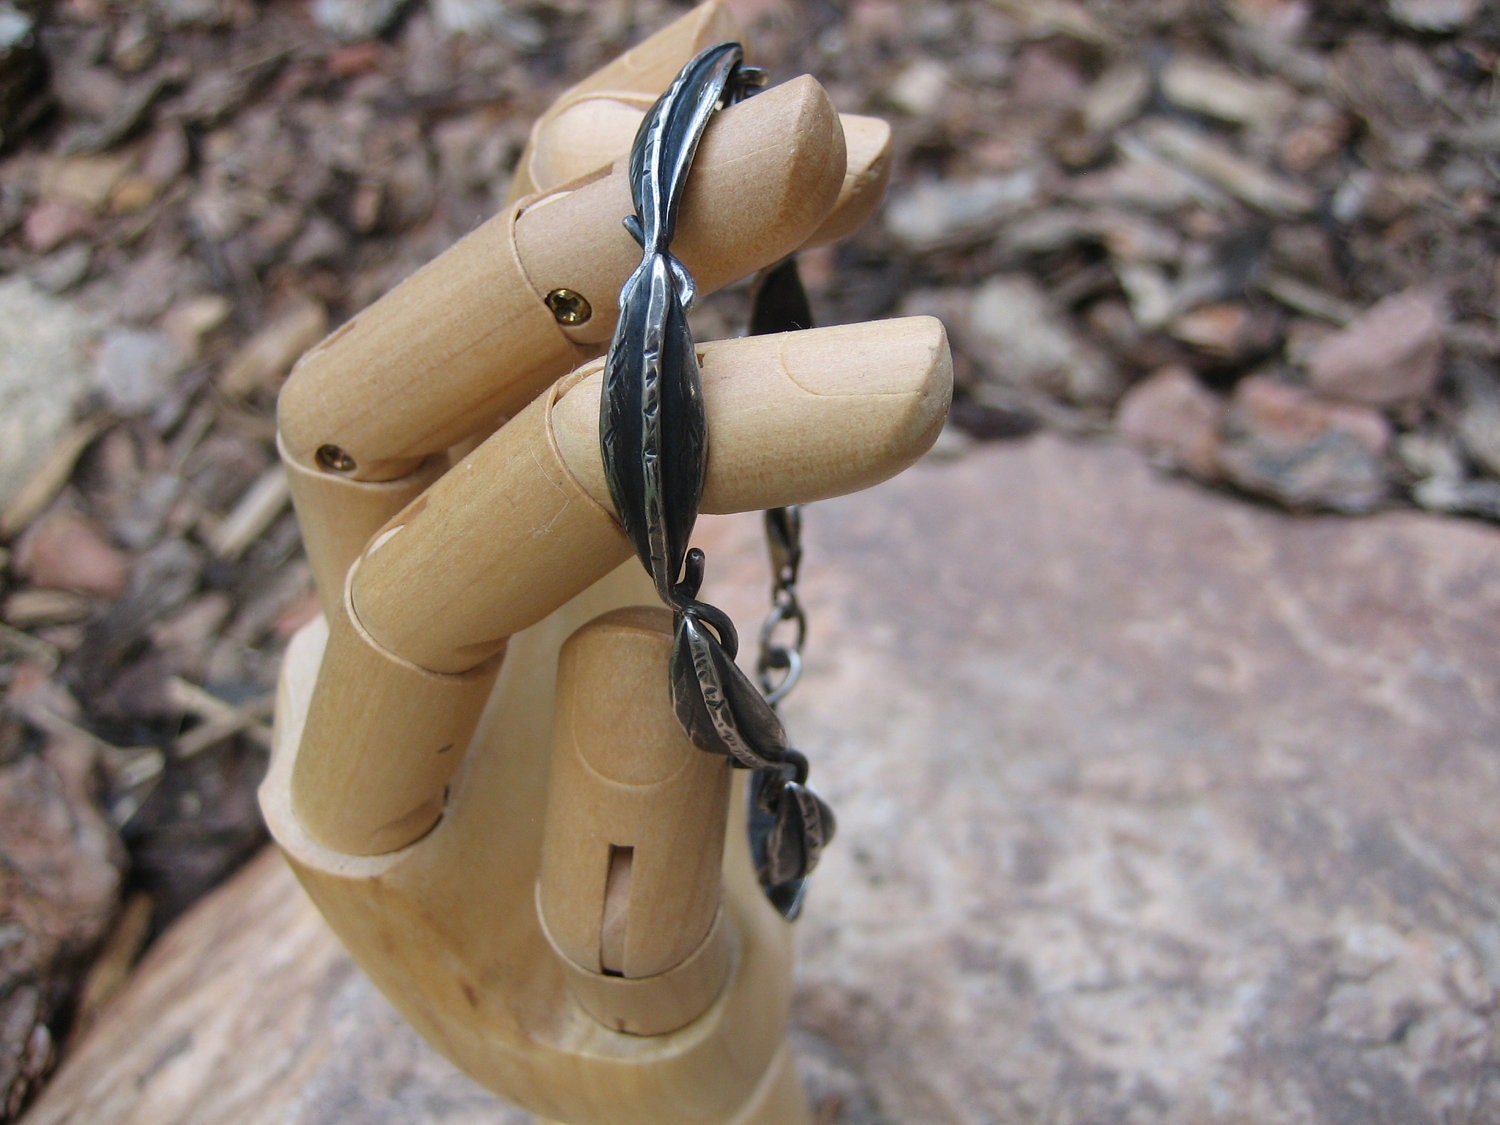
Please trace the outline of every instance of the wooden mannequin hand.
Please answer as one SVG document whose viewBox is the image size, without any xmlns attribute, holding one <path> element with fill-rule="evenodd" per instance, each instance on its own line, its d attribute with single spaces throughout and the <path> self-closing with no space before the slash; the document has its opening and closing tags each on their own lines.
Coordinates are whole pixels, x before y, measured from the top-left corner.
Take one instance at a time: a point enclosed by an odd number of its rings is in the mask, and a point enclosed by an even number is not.
<svg viewBox="0 0 1500 1125">
<path fill-rule="evenodd" d="M 782 1047 L 790 968 L 788 929 L 759 893 L 739 828 L 726 834 L 722 975 L 690 1023 L 666 1034 L 626 1034 L 591 1017 L 576 997 L 578 973 L 546 938 L 536 906 L 560 647 L 579 625 L 616 606 L 656 601 L 614 516 L 599 457 L 600 357 L 617 316 L 616 294 L 640 253 L 620 223 L 632 208 L 618 161 L 656 92 L 703 46 L 737 36 L 722 7 L 708 4 L 567 93 L 539 122 L 516 179 L 524 196 L 310 352 L 289 379 L 279 406 L 279 439 L 326 616 L 295 638 L 282 675 L 273 765 L 260 794 L 269 826 L 312 897 L 370 977 L 424 1036 L 482 1084 L 565 1122 L 802 1121 L 806 1116 Z M 702 510 L 739 511 L 807 501 L 863 488 L 900 471 L 932 443 L 946 413 L 952 373 L 941 325 L 921 318 L 700 345 L 704 401 L 712 440 Z M 721 112 L 708 129 L 694 167 L 674 248 L 707 293 L 813 241 L 839 236 L 871 211 L 885 181 L 888 132 L 870 119 L 838 119 L 819 86 L 805 77 Z M 669 731 L 670 710 L 650 627 L 629 619 L 617 677 L 580 667 L 582 699 L 653 676 L 661 697 L 637 727 Z M 625 1009 L 650 996 L 654 978 L 622 983 Z"/>
</svg>

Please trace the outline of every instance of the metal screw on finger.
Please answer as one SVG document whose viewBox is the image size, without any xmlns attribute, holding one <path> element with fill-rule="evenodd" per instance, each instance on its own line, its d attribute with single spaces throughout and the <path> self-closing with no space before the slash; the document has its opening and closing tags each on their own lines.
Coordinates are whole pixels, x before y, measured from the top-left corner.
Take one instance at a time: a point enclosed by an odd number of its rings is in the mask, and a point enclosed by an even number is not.
<svg viewBox="0 0 1500 1125">
<path fill-rule="evenodd" d="M 355 471 L 357 464 L 354 458 L 344 450 L 332 444 L 323 444 L 316 452 L 316 460 L 319 466 L 327 471 L 347 474 Z"/>
<path fill-rule="evenodd" d="M 577 326 L 585 323 L 592 317 L 592 308 L 590 303 L 582 294 L 567 288 L 557 288 L 547 294 L 545 302 L 557 321 L 566 326 Z"/>
</svg>

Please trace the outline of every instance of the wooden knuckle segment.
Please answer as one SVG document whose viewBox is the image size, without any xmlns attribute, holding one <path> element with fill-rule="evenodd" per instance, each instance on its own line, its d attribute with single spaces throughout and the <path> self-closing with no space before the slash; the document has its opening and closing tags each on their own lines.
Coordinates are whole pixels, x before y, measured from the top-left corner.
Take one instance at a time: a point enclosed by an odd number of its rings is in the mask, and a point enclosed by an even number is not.
<svg viewBox="0 0 1500 1125">
<path fill-rule="evenodd" d="M 515 245 L 519 204 L 484 223 L 329 336 L 302 358 L 283 387 L 277 409 L 282 448 L 290 460 L 319 472 L 318 450 L 332 446 L 347 455 L 353 466 L 344 475 L 357 480 L 391 480 L 406 475 L 428 458 L 517 412 L 546 385 L 589 355 L 564 334 L 541 294 L 532 289 Z"/>
<path fill-rule="evenodd" d="M 685 736 L 672 709 L 667 674 L 672 632 L 672 614 L 660 607 L 626 607 L 598 617 L 571 635 L 560 651 L 548 806 L 537 898 L 543 926 L 554 949 L 567 962 L 576 997 L 602 1024 L 634 1034 L 658 1034 L 684 1025 L 707 1008 L 725 982 L 729 934 L 721 913 L 721 871 L 731 776 L 728 760 L 699 750 Z"/>
<path fill-rule="evenodd" d="M 617 567 L 631 552 L 613 512 L 589 495 L 578 483 L 559 454 L 551 430 L 554 403 L 574 382 L 564 379 L 466 457 L 375 535 L 352 575 L 350 599 L 359 622 L 383 648 L 435 673 L 460 673 L 483 663 L 503 648 L 507 638 L 533 624 Z"/>
<path fill-rule="evenodd" d="M 436 824 L 443 811 L 447 785 L 462 762 L 499 670 L 501 654 L 459 675 L 441 675 L 416 666 L 385 649 L 360 626 L 349 600 L 329 621 L 329 637 L 313 690 L 290 783 L 291 810 L 311 839 L 334 852 L 349 855 L 378 855 L 396 851 L 421 838 Z"/>
</svg>

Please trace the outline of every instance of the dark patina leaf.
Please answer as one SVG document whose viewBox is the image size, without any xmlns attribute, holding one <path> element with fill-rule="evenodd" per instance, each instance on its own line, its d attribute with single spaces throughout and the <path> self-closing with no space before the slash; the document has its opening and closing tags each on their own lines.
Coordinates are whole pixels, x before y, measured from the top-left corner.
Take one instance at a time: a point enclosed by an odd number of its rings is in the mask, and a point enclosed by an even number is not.
<svg viewBox="0 0 1500 1125">
<path fill-rule="evenodd" d="M 815 325 L 810 302 L 801 280 L 796 257 L 792 256 L 763 271 L 758 278 L 753 299 L 749 333 L 753 336 L 808 329 Z"/>
<path fill-rule="evenodd" d="M 785 918 L 794 919 L 800 911 L 805 892 L 806 879 L 816 866 L 824 846 L 834 836 L 835 824 L 832 812 L 811 790 L 794 782 L 786 782 L 778 773 L 760 772 L 753 778 L 749 795 L 748 832 L 752 859 L 759 879 L 772 903 Z"/>
<path fill-rule="evenodd" d="M 644 566 L 650 571 L 664 600 L 670 600 L 670 587 L 678 578 L 694 524 L 703 485 L 707 430 L 696 357 L 672 267 L 665 255 L 651 255 L 633 273 L 622 290 L 621 316 L 605 367 L 600 420 L 604 469 L 618 517 Z"/>
<path fill-rule="evenodd" d="M 632 147 L 630 169 L 633 196 L 640 229 L 634 232 L 646 250 L 665 250 L 675 230 L 677 206 L 704 127 L 720 100 L 743 54 L 740 44 L 729 42 L 708 49 L 696 56 L 681 72 L 642 122 Z"/>
<path fill-rule="evenodd" d="M 704 750 L 728 755 L 742 765 L 753 768 L 776 768 L 787 747 L 786 733 L 779 718 L 752 683 L 723 650 L 711 633 L 690 615 L 683 616 L 679 624 L 670 661 L 670 676 L 674 708 L 679 721 L 694 744 Z"/>
</svg>

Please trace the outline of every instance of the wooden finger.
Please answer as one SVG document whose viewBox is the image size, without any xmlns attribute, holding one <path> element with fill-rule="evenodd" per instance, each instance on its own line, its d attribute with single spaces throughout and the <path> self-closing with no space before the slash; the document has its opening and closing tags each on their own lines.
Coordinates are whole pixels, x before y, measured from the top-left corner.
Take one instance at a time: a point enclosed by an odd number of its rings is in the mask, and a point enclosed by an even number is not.
<svg viewBox="0 0 1500 1125">
<path fill-rule="evenodd" d="M 684 1026 L 700 1016 L 723 988 L 729 969 L 731 928 L 721 915 L 721 869 L 731 776 L 728 760 L 699 750 L 683 733 L 665 689 L 672 634 L 672 615 L 661 607 L 629 607 L 601 616 L 574 633 L 560 651 L 551 771 L 537 906 L 548 940 L 566 964 L 574 997 L 605 1026 L 637 1035 L 658 1035 Z"/>
<path fill-rule="evenodd" d="M 510 635 L 530 625 L 626 559 L 629 549 L 613 514 L 598 447 L 598 400 L 601 376 L 598 364 L 584 368 L 476 450 L 382 533 L 357 566 L 351 586 L 354 611 L 376 641 L 421 667 L 440 672 L 464 671 L 492 655 Z M 930 317 L 896 320 L 702 345 L 703 396 L 711 435 L 702 511 L 714 512 L 749 510 L 806 502 L 865 488 L 902 470 L 928 448 L 941 428 L 951 394 L 951 361 L 942 324 Z"/>
<path fill-rule="evenodd" d="M 466 748 L 454 732 L 473 727 L 479 702 L 461 706 L 442 691 L 462 694 L 450 680 L 493 661 L 512 635 L 537 622 L 627 560 L 631 549 L 611 509 L 598 446 L 599 370 L 595 366 L 573 374 L 484 443 L 391 522 L 353 567 L 313 696 L 292 785 L 294 805 L 307 830 L 326 845 L 348 854 L 376 854 L 415 840 L 436 818 L 443 789 Z M 866 487 L 907 467 L 936 439 L 951 395 L 951 362 L 942 325 L 927 317 L 704 344 L 702 388 L 712 436 L 703 510 L 733 511 L 804 502 Z M 441 739 L 422 730 L 425 715 L 446 714 Z"/>
<path fill-rule="evenodd" d="M 632 210 L 626 169 L 620 166 L 592 182 L 517 205 L 480 227 L 303 356 L 281 393 L 278 411 L 282 448 L 296 462 L 358 480 L 388 480 L 404 475 L 428 457 L 518 411 L 562 371 L 600 352 L 614 329 L 619 288 L 640 260 L 640 249 L 620 222 Z M 685 195 L 674 249 L 706 293 L 777 260 L 803 243 L 828 216 L 842 186 L 845 168 L 844 133 L 821 85 L 803 77 L 722 112 L 709 124 Z"/>
<path fill-rule="evenodd" d="M 446 449 L 477 434 L 488 434 L 569 368 L 603 351 L 617 314 L 617 292 L 640 254 L 619 220 L 632 209 L 625 174 L 620 168 L 589 184 L 519 205 L 483 225 L 308 353 L 283 389 L 278 408 L 280 446 L 326 612 L 334 613 L 348 567 L 375 530 L 449 466 Z M 704 293 L 757 269 L 795 249 L 824 220 L 843 186 L 843 132 L 820 86 L 805 78 L 727 110 L 711 125 L 700 149 L 674 248 L 693 270 Z M 566 326 L 547 302 L 550 294 L 557 309 L 588 309 L 580 323 Z"/>
<path fill-rule="evenodd" d="M 553 123 L 553 128 L 537 142 L 542 146 L 532 160 L 533 174 L 547 177 L 540 181 L 548 190 L 611 163 L 629 150 L 641 122 L 656 96 L 598 95 L 577 104 L 572 112 Z M 839 117 L 846 148 L 846 174 L 834 207 L 826 219 L 803 243 L 803 247 L 827 245 L 847 237 L 864 224 L 879 205 L 889 181 L 892 167 L 891 127 L 882 119 L 845 113 Z"/>
<path fill-rule="evenodd" d="M 880 118 L 846 114 L 840 117 L 846 147 L 846 173 L 835 206 L 822 224 L 804 243 L 805 247 L 828 245 L 851 235 L 869 219 L 881 202 L 889 182 L 893 164 L 892 135 L 889 124 Z"/>
</svg>

